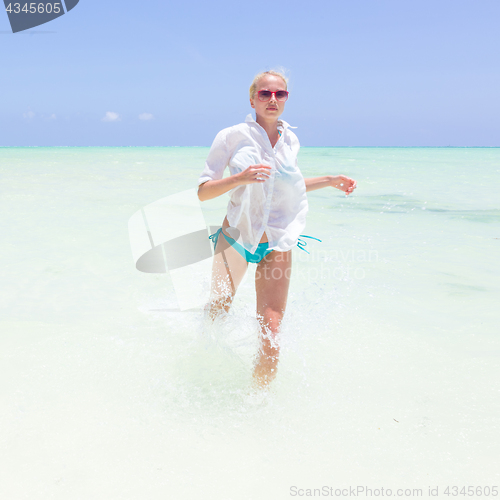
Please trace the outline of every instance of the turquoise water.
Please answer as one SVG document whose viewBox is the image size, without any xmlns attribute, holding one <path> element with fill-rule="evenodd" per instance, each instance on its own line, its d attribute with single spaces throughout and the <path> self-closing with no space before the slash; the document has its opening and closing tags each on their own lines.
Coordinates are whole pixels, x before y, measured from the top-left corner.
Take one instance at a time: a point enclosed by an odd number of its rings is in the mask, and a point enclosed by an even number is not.
<svg viewBox="0 0 500 500">
<path fill-rule="evenodd" d="M 323 243 L 309 242 L 310 255 L 296 250 L 288 306 L 282 334 L 282 352 L 278 376 L 270 393 L 257 400 L 247 394 L 256 345 L 255 300 L 251 267 L 225 323 L 212 330 L 204 324 L 201 311 L 180 312 L 169 275 L 139 273 L 134 267 L 128 236 L 128 219 L 143 206 L 196 185 L 208 148 L 0 148 L 2 236 L 1 317 L 1 498 L 120 499 L 200 498 L 209 499 L 289 499 L 292 489 L 358 487 L 402 489 L 438 487 L 441 497 L 446 486 L 491 486 L 499 484 L 500 348 L 499 334 L 500 258 L 500 148 L 302 148 L 298 162 L 305 176 L 341 173 L 359 180 L 354 196 L 346 197 L 339 191 L 321 190 L 309 194 L 310 209 L 306 234 L 321 238 Z M 201 204 L 207 224 L 221 224 L 227 197 Z"/>
</svg>

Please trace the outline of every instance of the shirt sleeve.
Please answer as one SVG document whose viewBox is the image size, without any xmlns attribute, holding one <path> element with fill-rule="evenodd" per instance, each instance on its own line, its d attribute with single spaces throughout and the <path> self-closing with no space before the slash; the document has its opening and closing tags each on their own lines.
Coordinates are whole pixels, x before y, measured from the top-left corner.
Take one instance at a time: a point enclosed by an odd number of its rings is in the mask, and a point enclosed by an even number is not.
<svg viewBox="0 0 500 500">
<path fill-rule="evenodd" d="M 230 160 L 230 153 L 227 144 L 227 135 L 226 130 L 223 130 L 218 133 L 214 140 L 205 163 L 205 167 L 198 181 L 198 186 L 210 180 L 219 180 L 223 178 L 223 173 Z"/>
</svg>

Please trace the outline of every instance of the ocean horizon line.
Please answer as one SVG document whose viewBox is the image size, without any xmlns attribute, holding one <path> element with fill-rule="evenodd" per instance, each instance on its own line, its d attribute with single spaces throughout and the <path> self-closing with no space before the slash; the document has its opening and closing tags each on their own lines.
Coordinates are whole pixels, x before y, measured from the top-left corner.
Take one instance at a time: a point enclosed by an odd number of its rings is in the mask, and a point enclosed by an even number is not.
<svg viewBox="0 0 500 500">
<path fill-rule="evenodd" d="M 330 148 L 361 149 L 359 148 L 372 149 L 498 149 L 500 146 L 447 146 L 337 146 L 307 146 L 301 145 L 301 149 L 311 148 L 311 149 Z M 142 146 L 136 145 L 132 146 L 128 145 L 112 146 L 95 146 L 91 145 L 81 146 L 54 145 L 48 146 L 45 145 L 41 146 L 37 145 L 23 146 L 8 146 L 0 145 L 0 148 L 4 149 L 45 148 L 97 148 L 134 148 L 210 148 L 210 145 L 172 146 L 159 145 L 151 146 Z"/>
</svg>

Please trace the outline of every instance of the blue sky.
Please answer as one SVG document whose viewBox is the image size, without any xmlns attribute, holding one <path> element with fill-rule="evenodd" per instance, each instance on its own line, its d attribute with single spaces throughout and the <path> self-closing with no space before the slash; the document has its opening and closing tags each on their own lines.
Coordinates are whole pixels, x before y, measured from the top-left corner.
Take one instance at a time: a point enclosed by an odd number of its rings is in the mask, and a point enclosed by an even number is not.
<svg viewBox="0 0 500 500">
<path fill-rule="evenodd" d="M 500 146 L 500 38 L 498 26 L 500 7 L 499 0 L 440 0 L 411 2 L 403 0 L 349 0 L 265 2 L 227 0 L 179 2 L 159 1 L 82 0 L 69 14 L 24 33 L 11 34 L 6 12 L 0 12 L 0 55 L 1 69 L 0 146 L 209 146 L 218 130 L 242 121 L 251 110 L 248 101 L 248 88 L 255 73 L 278 66 L 288 69 L 290 97 L 283 118 L 296 127 L 302 146 Z"/>
</svg>

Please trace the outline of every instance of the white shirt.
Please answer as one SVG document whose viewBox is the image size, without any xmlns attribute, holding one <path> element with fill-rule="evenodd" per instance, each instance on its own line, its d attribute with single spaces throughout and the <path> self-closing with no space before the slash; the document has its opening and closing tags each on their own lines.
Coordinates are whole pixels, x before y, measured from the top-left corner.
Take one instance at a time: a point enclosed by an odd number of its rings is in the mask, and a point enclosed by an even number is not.
<svg viewBox="0 0 500 500">
<path fill-rule="evenodd" d="M 288 251 L 297 245 L 298 237 L 304 230 L 308 208 L 305 181 L 297 165 L 297 156 L 300 146 L 298 139 L 285 121 L 278 121 L 278 128 L 281 132 L 281 136 L 273 149 L 266 132 L 249 114 L 243 123 L 225 129 L 218 133 L 212 145 L 203 171 L 199 179 L 199 185 L 210 180 L 218 180 L 223 178 L 224 169 L 228 166 L 231 175 L 236 174 L 255 164 L 263 164 L 271 167 L 270 176 L 265 182 L 241 185 L 231 190 L 227 213 L 229 225 L 239 230 L 238 243 L 250 252 L 254 253 L 265 231 L 271 250 Z"/>
</svg>

